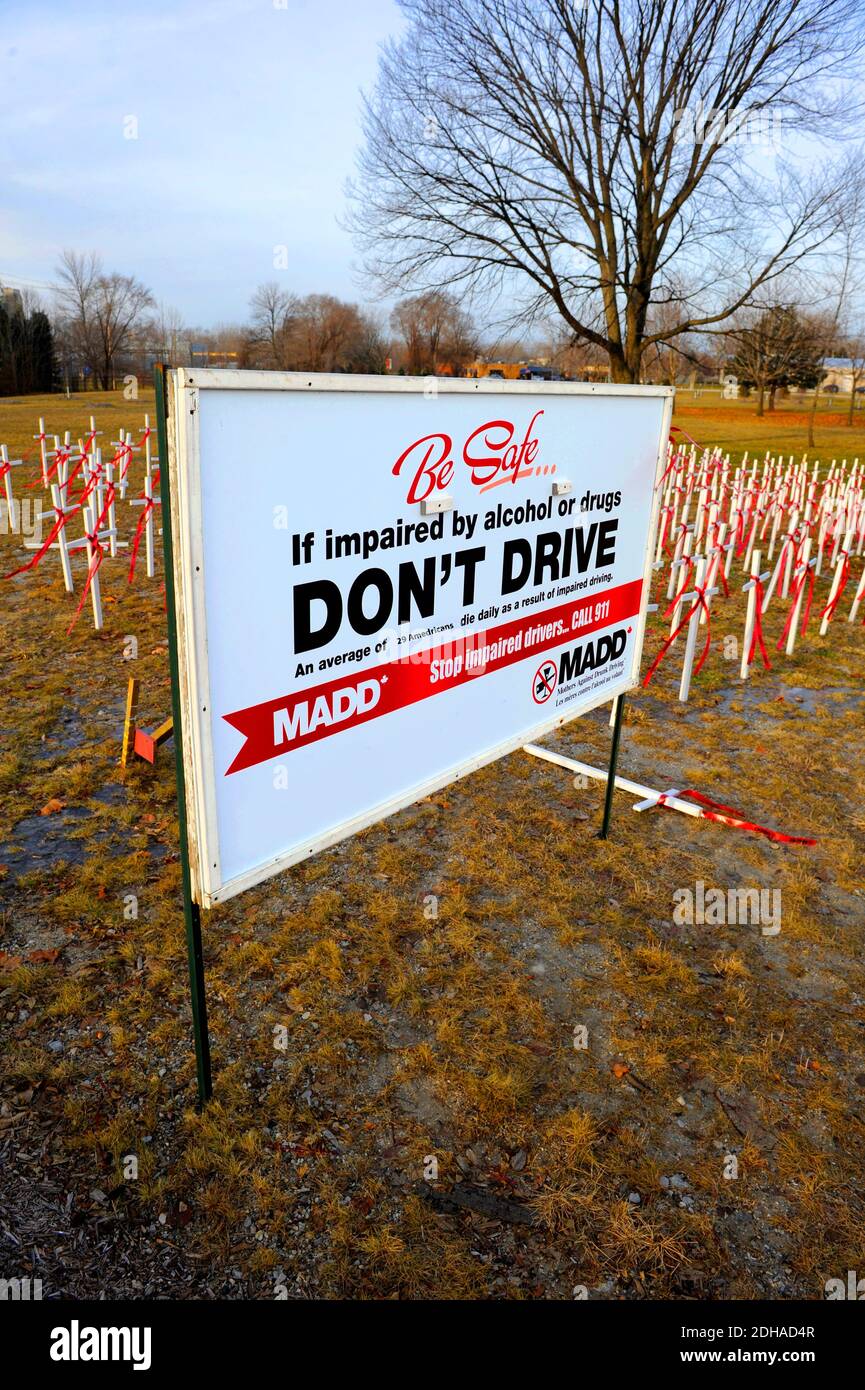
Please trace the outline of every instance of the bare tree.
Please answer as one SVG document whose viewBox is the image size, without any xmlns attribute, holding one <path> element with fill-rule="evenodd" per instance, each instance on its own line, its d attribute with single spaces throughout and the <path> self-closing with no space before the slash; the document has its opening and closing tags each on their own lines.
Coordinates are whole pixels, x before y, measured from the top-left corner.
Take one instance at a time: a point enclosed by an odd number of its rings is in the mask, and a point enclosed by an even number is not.
<svg viewBox="0 0 865 1390">
<path fill-rule="evenodd" d="M 850 158 L 845 171 L 845 196 L 840 208 L 837 251 L 824 272 L 822 286 L 818 287 L 824 307 L 817 321 L 822 327 L 822 358 L 837 348 L 845 336 L 854 338 L 847 350 L 854 349 L 855 336 L 849 327 L 856 313 L 861 311 L 861 297 L 865 280 L 865 261 L 861 241 L 862 218 L 865 213 L 865 178 L 857 162 Z M 822 382 L 822 371 L 814 390 L 808 418 L 808 449 L 816 447 L 815 426 Z M 854 376 L 848 421 L 852 424 L 856 381 Z"/>
<path fill-rule="evenodd" d="M 162 302 L 159 306 L 157 316 L 149 329 L 157 354 L 173 365 L 178 366 L 185 364 L 187 354 L 186 340 L 188 336 L 183 315 L 174 307 Z"/>
<path fill-rule="evenodd" d="M 388 347 L 385 337 L 384 328 L 379 315 L 375 313 L 359 311 L 357 324 L 346 355 L 345 363 L 347 371 L 375 374 L 382 374 L 385 370 L 385 360 L 388 355 Z"/>
<path fill-rule="evenodd" d="M 143 315 L 155 302 L 150 291 L 134 277 L 116 273 L 104 274 L 100 258 L 93 253 L 86 255 L 68 251 L 63 253 L 58 271 L 58 299 L 73 349 L 81 364 L 91 369 L 103 390 L 113 388 L 116 363 L 119 356 L 132 345 L 135 332 L 142 324 Z"/>
<path fill-rule="evenodd" d="M 64 251 L 58 269 L 58 283 L 56 294 L 59 310 L 59 340 L 66 370 L 79 371 L 86 367 L 93 371 L 97 357 L 97 331 L 95 309 L 96 287 L 102 272 L 101 261 L 95 253 L 81 254 L 71 251 Z"/>
<path fill-rule="evenodd" d="M 434 374 L 443 366 L 447 366 L 456 374 L 477 354 L 477 340 L 469 318 L 452 295 L 433 291 L 404 299 L 396 305 L 391 315 L 391 326 L 405 342 L 406 369 L 410 375 Z"/>
<path fill-rule="evenodd" d="M 362 313 L 356 305 L 326 294 L 314 294 L 300 298 L 271 282 L 258 287 L 251 299 L 252 320 L 247 342 L 251 364 L 284 370 L 317 371 L 356 371 L 379 372 L 383 370 L 386 351 L 380 327 L 373 316 Z"/>
<path fill-rule="evenodd" d="M 790 384 L 818 387 L 821 375 L 821 362 L 825 347 L 827 325 L 825 316 L 803 316 L 790 304 L 772 304 L 758 311 L 740 311 L 726 336 L 731 370 L 742 383 L 756 388 L 758 399 L 756 414 L 762 417 L 767 393 L 770 411 L 774 409 L 777 390 Z"/>
<path fill-rule="evenodd" d="M 674 332 L 680 315 L 680 307 L 684 294 L 680 289 L 678 299 L 650 305 L 646 322 L 646 344 L 641 360 L 641 373 L 644 379 L 660 381 L 675 386 L 682 374 L 691 372 L 698 366 L 704 366 L 705 355 L 694 334 Z"/>
<path fill-rule="evenodd" d="M 332 295 L 315 294 L 306 297 L 301 303 L 301 310 L 294 328 L 292 349 L 297 367 L 302 370 L 319 371 L 332 371 L 344 365 L 343 355 L 357 326 L 358 312 L 356 306 L 344 303 Z"/>
<path fill-rule="evenodd" d="M 252 313 L 250 343 L 253 350 L 253 356 L 259 365 L 285 369 L 289 366 L 292 349 L 290 340 L 291 330 L 297 319 L 299 302 L 296 296 L 280 288 L 276 282 L 269 282 L 258 287 L 249 302 Z"/>
<path fill-rule="evenodd" d="M 409 21 L 407 34 L 384 49 L 376 91 L 367 103 L 353 224 L 383 285 L 392 291 L 456 285 L 506 298 L 525 319 L 554 310 L 576 338 L 606 351 L 614 381 L 638 381 L 646 348 L 720 324 L 816 251 L 826 246 L 837 226 L 838 170 L 830 164 L 806 175 L 780 160 L 760 173 L 742 140 L 765 137 L 770 121 L 784 134 L 846 132 L 855 113 L 846 83 L 865 31 L 861 0 L 463 0 L 400 0 Z"/>
<path fill-rule="evenodd" d="M 842 338 L 843 355 L 849 360 L 850 366 L 851 387 L 847 418 L 847 425 L 852 426 L 854 422 L 854 414 L 857 392 L 865 383 L 865 336 L 861 331 Z"/>
<path fill-rule="evenodd" d="M 98 350 L 96 373 L 103 389 L 111 389 L 114 385 L 115 371 L 118 357 L 132 345 L 135 332 L 141 325 L 144 312 L 155 304 L 151 291 L 133 277 L 114 272 L 100 277 L 96 284 L 95 305 L 95 319 Z"/>
</svg>

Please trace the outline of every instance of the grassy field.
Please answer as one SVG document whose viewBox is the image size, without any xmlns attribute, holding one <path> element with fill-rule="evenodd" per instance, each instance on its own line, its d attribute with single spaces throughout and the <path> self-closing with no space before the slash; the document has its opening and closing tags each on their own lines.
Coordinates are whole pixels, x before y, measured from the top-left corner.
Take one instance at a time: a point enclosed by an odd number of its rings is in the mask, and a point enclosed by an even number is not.
<svg viewBox="0 0 865 1390">
<path fill-rule="evenodd" d="M 762 457 L 767 450 L 796 458 L 807 452 L 811 458 L 829 463 L 834 459 L 865 457 L 865 405 L 857 406 L 852 427 L 846 424 L 849 397 L 820 398 L 815 423 L 815 448 L 808 449 L 808 415 L 811 400 L 791 397 L 778 400 L 775 410 L 757 417 L 755 399 L 730 401 L 722 400 L 718 391 L 705 390 L 698 396 L 688 390 L 677 389 L 674 422 L 686 430 L 701 444 L 717 444 L 730 453 L 734 463 L 746 449 L 750 456 Z"/>
<path fill-rule="evenodd" d="M 37 571 L 3 583 L 0 613 L 0 818 L 0 1210 L 4 1276 L 41 1277 L 45 1296 L 571 1299 L 580 1286 L 593 1298 L 822 1298 L 825 1281 L 862 1267 L 865 1214 L 861 1183 L 865 894 L 862 888 L 865 629 L 838 620 L 822 640 L 813 625 L 790 660 L 774 653 L 784 611 L 775 604 L 766 621 L 773 668 L 741 684 L 723 639 L 743 632 L 742 596 L 716 600 L 713 651 L 686 707 L 675 701 L 676 660 L 628 702 L 620 771 L 657 788 L 694 787 L 763 823 L 818 839 L 815 847 L 786 846 L 662 810 L 638 816 L 618 793 L 611 840 L 597 840 L 601 790 L 518 753 L 209 913 L 203 926 L 217 1097 L 203 1116 L 195 1112 L 172 751 L 121 773 L 117 761 L 127 678 L 141 679 L 140 723 L 152 727 L 169 711 L 162 577 L 127 585 L 123 558 L 104 566 L 106 631 L 96 635 L 86 614 L 67 639 L 71 608 L 53 555 Z M 107 441 L 121 425 L 138 435 L 153 394 L 132 402 L 99 396 L 0 403 L 0 439 L 20 451 L 43 413 L 50 428 L 83 430 L 92 409 Z M 753 925 L 677 925 L 674 893 L 697 884 L 780 889 L 783 930 L 772 938 Z M 700 442 L 801 451 L 794 412 L 769 416 L 683 401 L 676 417 Z M 547 741 L 559 750 L 601 766 L 610 750 L 605 710 Z M 827 411 L 817 434 L 838 457 L 865 451 L 863 430 L 845 431 Z M 0 569 L 24 560 L 18 537 L 0 534 Z M 647 655 L 658 649 L 658 619 L 647 636 Z"/>
<path fill-rule="evenodd" d="M 105 450 L 118 437 L 120 430 L 132 430 L 137 440 L 143 425 L 145 412 L 150 415 L 151 425 L 155 430 L 155 396 L 152 386 L 141 389 L 135 399 L 126 399 L 122 391 L 99 391 L 74 393 L 67 397 L 58 393 L 5 398 L 0 397 L 0 442 L 8 445 L 10 456 L 39 460 L 39 442 L 33 437 L 38 431 L 38 419 L 43 417 L 47 435 L 59 434 L 62 439 L 66 431 L 70 432 L 73 444 L 90 430 L 90 416 L 94 417 L 100 436 L 95 443 Z"/>
</svg>

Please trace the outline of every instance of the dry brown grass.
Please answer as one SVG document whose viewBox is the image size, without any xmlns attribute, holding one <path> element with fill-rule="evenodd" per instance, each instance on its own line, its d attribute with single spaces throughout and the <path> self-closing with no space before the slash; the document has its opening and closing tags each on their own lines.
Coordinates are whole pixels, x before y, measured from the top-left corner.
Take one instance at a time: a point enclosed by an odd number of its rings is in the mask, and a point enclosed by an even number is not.
<svg viewBox="0 0 865 1390">
<path fill-rule="evenodd" d="M 124 1220 L 144 1235 L 164 1215 L 172 1245 L 194 1270 L 242 1269 L 247 1293 L 269 1298 L 280 1283 L 294 1296 L 570 1298 L 576 1284 L 601 1297 L 819 1296 L 823 1280 L 862 1262 L 861 1148 L 862 884 L 863 630 L 839 624 L 742 688 L 718 650 L 698 678 L 687 710 L 676 706 L 672 668 L 629 703 L 620 765 L 652 786 L 692 786 L 741 806 L 756 820 L 818 837 L 815 849 L 783 847 L 664 811 L 638 816 L 617 796 L 612 840 L 597 840 L 600 789 L 576 790 L 566 773 L 518 754 L 211 913 L 204 925 L 217 1095 L 204 1115 L 195 1113 L 171 757 L 119 774 L 116 761 L 125 685 L 124 634 L 138 635 L 145 725 L 167 711 L 163 608 L 158 583 L 126 589 L 109 571 L 106 634 L 97 637 L 82 622 L 67 641 L 68 609 L 53 562 L 2 591 L 0 695 L 7 741 L 0 755 L 0 812 L 9 837 L 0 858 L 0 950 L 22 962 L 0 973 L 4 1102 L 31 1091 L 26 1123 L 53 1134 L 49 1176 L 74 1189 L 85 1213 L 92 1188 L 123 1184 Z M 772 939 L 752 927 L 675 928 L 672 890 L 696 883 L 781 888 L 784 929 Z M 439 1211 L 429 1196 L 459 1182 L 532 1213 L 533 1227 L 473 1211 Z M 571 725 L 556 746 L 599 764 L 610 746 L 605 714 Z M 741 631 L 741 612 L 734 602 L 717 610 L 717 632 Z M 52 963 L 25 959 L 36 948 L 64 948 Z M 64 816 L 37 816 L 52 796 L 67 803 Z M 14 537 L 0 538 L 3 568 L 18 554 Z M 121 1162 L 134 1152 L 140 1177 L 124 1181 Z M 738 1157 L 740 1178 L 723 1177 L 727 1154 Z M 760 1244 L 766 1230 L 781 1232 L 783 1249 Z M 123 917 L 126 894 L 138 896 L 138 917 Z M 439 897 L 438 918 L 423 916 L 428 893 Z M 589 1047 L 574 1048 L 575 1026 L 588 1028 Z M 430 1157 L 439 1163 L 438 1183 L 424 1179 Z M 669 1175 L 682 1174 L 686 1189 L 662 1188 Z M 781 610 L 769 614 L 769 639 L 780 629 Z"/>
</svg>

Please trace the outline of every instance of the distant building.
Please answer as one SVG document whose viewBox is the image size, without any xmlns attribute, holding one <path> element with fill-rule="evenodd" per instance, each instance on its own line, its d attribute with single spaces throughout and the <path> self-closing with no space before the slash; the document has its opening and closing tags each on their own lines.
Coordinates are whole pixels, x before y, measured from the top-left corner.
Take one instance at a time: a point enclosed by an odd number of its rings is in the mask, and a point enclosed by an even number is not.
<svg viewBox="0 0 865 1390">
<path fill-rule="evenodd" d="M 489 362 L 478 360 L 466 367 L 465 376 L 475 379 L 489 377 L 497 379 L 515 380 L 519 379 L 521 368 L 526 364 L 507 362 Z"/>
<path fill-rule="evenodd" d="M 193 343 L 190 347 L 190 365 L 195 366 L 217 368 L 237 367 L 238 355 L 236 351 L 218 350 L 209 350 L 205 345 Z"/>
<path fill-rule="evenodd" d="M 588 363 L 579 368 L 580 379 L 588 381 L 603 382 L 607 382 L 611 381 L 610 372 L 609 364 L 593 363 Z"/>
<path fill-rule="evenodd" d="M 510 380 L 549 381 L 609 381 L 610 376 L 608 364 L 576 362 L 569 355 L 563 364 L 558 358 L 561 366 L 554 366 L 551 358 L 542 358 L 531 361 L 522 360 L 514 362 L 476 360 L 465 367 L 464 376 L 471 378 L 488 378 Z"/>
<path fill-rule="evenodd" d="M 824 374 L 822 388 L 833 387 L 838 391 L 849 394 L 862 380 L 863 374 L 863 364 L 850 358 L 836 357 L 828 357 L 823 359 L 822 366 Z"/>
<path fill-rule="evenodd" d="M 487 378 L 511 380 L 549 381 L 567 379 L 551 365 L 549 359 L 527 362 L 523 360 L 516 362 L 494 361 L 489 362 L 478 360 L 470 364 L 465 370 L 465 375 L 470 378 Z"/>
<path fill-rule="evenodd" d="M 20 290 L 0 285 L 0 297 L 5 308 L 8 314 L 13 315 L 17 313 L 23 313 L 23 300 Z"/>
</svg>

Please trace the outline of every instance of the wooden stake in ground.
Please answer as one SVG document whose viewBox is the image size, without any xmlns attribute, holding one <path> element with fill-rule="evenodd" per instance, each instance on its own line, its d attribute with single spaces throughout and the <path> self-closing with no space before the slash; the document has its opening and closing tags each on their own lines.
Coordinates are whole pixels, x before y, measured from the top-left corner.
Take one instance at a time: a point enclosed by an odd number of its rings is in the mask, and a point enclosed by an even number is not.
<svg viewBox="0 0 865 1390">
<path fill-rule="evenodd" d="M 126 768 L 134 732 L 134 724 L 137 708 L 139 689 L 138 679 L 133 677 L 128 683 L 120 763 L 122 767 Z"/>
</svg>

